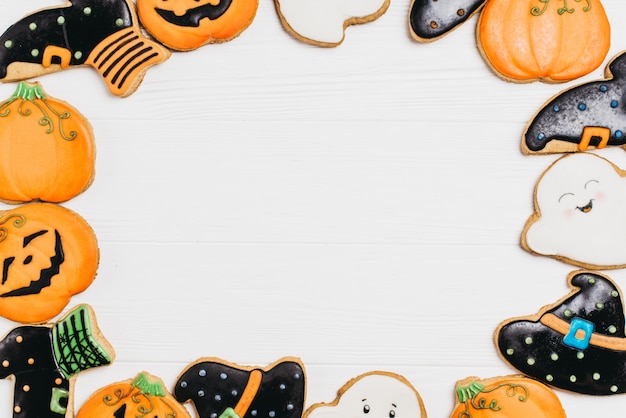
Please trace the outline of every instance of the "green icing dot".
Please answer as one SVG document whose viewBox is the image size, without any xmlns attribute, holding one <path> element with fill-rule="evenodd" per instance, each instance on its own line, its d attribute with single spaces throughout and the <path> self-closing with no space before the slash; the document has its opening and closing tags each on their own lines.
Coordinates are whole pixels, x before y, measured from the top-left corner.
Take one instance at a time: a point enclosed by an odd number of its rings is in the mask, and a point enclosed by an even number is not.
<svg viewBox="0 0 626 418">
<path fill-rule="evenodd" d="M 595 280 L 594 278 L 590 278 L 588 281 L 589 284 L 595 284 Z"/>
<path fill-rule="evenodd" d="M 600 374 L 596 372 L 595 373 L 594 372 L 592 376 L 593 380 L 595 380 L 596 381 L 600 379 Z"/>
<path fill-rule="evenodd" d="M 529 345 L 533 343 L 532 337 L 526 337 L 525 340 L 524 340 L 527 345 Z"/>
<path fill-rule="evenodd" d="M 572 383 L 576 382 L 577 379 L 575 375 L 571 375 L 569 379 Z"/>
<path fill-rule="evenodd" d="M 57 23 L 60 25 L 63 25 L 65 22 L 65 18 L 63 16 L 59 16 L 57 19 Z"/>
<path fill-rule="evenodd" d="M 90 15 L 92 11 L 93 10 L 89 7 L 85 7 L 83 10 L 83 13 L 86 15 Z"/>
<path fill-rule="evenodd" d="M 617 392 L 618 388 L 616 385 L 612 385 L 610 388 L 610 391 L 614 393 Z"/>
<path fill-rule="evenodd" d="M 6 42 L 5 40 L 4 46 L 9 49 L 13 47 L 13 41 L 9 40 L 8 40 Z"/>
<path fill-rule="evenodd" d="M 596 308 L 600 310 L 604 308 L 604 304 L 600 302 L 599 302 L 597 303 L 596 304 Z"/>
<path fill-rule="evenodd" d="M 82 54 L 83 55 L 81 51 L 76 51 L 74 54 L 74 58 L 77 59 L 77 60 L 82 58 Z"/>
<path fill-rule="evenodd" d="M 566 309 L 563 314 L 565 315 L 563 316 L 569 317 L 573 314 L 572 313 L 569 309 Z"/>
<path fill-rule="evenodd" d="M 33 57 L 37 57 L 39 54 L 39 50 L 37 49 L 33 49 L 32 51 L 31 49 L 31 54 Z"/>
<path fill-rule="evenodd" d="M 553 376 L 551 374 L 547 374 L 549 375 L 546 375 L 545 379 L 547 380 L 545 381 L 552 382 L 553 380 Z"/>
<path fill-rule="evenodd" d="M 512 355 L 514 354 L 514 350 L 511 348 L 510 348 L 506 350 L 507 355 Z"/>
<path fill-rule="evenodd" d="M 124 20 L 122 18 L 118 18 L 115 22 L 115 25 L 119 27 L 122 27 L 124 24 Z"/>
<path fill-rule="evenodd" d="M 532 366 L 533 365 L 535 364 L 535 359 L 531 358 L 527 359 L 527 364 Z"/>
<path fill-rule="evenodd" d="M 611 296 L 616 297 L 620 296 L 619 295 L 619 293 L 615 290 L 614 289 L 611 293 Z"/>
<path fill-rule="evenodd" d="M 609 333 L 614 334 L 617 330 L 617 329 L 614 325 L 610 325 L 608 328 Z"/>
<path fill-rule="evenodd" d="M 578 359 L 583 359 L 584 357 L 584 353 L 582 352 L 578 352 L 576 356 L 577 356 Z"/>
<path fill-rule="evenodd" d="M 29 28 L 32 32 L 33 31 L 37 29 L 37 24 L 33 22 L 29 24 Z"/>
<path fill-rule="evenodd" d="M 558 354 L 554 353 L 552 353 L 550 357 L 552 359 L 550 360 L 557 361 L 559 357 Z"/>
</svg>

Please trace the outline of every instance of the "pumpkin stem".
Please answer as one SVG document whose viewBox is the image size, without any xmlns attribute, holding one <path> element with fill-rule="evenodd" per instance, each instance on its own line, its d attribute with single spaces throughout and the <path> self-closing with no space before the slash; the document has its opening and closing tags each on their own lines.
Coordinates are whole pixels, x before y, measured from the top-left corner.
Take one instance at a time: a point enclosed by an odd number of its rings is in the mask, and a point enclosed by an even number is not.
<svg viewBox="0 0 626 418">
<path fill-rule="evenodd" d="M 131 386 L 139 389 L 144 395 L 152 396 L 165 397 L 166 393 L 165 389 L 161 381 L 155 378 L 151 379 L 151 377 L 144 372 L 142 372 L 133 379 Z"/>
<path fill-rule="evenodd" d="M 20 81 L 18 84 L 16 89 L 11 98 L 14 100 L 20 98 L 24 100 L 32 101 L 36 99 L 44 100 L 47 97 L 43 89 L 40 84 L 36 83 L 34 84 L 30 84 L 24 81 Z"/>
<path fill-rule="evenodd" d="M 485 386 L 480 383 L 476 382 L 471 382 L 466 386 L 459 386 L 456 390 L 460 403 L 464 403 L 475 398 L 479 393 L 483 392 Z"/>
</svg>

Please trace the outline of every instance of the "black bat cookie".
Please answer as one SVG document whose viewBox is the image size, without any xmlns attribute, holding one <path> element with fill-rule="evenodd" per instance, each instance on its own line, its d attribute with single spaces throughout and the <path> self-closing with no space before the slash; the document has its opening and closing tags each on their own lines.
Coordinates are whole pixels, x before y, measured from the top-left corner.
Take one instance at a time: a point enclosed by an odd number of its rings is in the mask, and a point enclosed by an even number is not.
<svg viewBox="0 0 626 418">
<path fill-rule="evenodd" d="M 140 82 L 147 67 L 165 60 L 170 54 L 164 48 L 143 36 L 128 0 L 71 0 L 67 6 L 44 9 L 29 15 L 12 25 L 0 38 L 0 81 L 16 81 L 67 68 L 71 66 L 89 65 L 95 68 L 106 81 L 111 93 L 123 96 L 131 94 Z"/>
<path fill-rule="evenodd" d="M 174 397 L 182 403 L 192 400 L 200 418 L 300 418 L 303 412 L 305 393 L 305 376 L 303 366 L 299 360 L 294 358 L 284 358 L 265 368 L 243 367 L 214 358 L 207 358 L 198 360 L 187 367 L 179 377 L 174 390 Z"/>
<path fill-rule="evenodd" d="M 410 10 L 409 20 L 411 33 L 414 38 L 418 40 L 428 42 L 436 40 L 467 20 L 477 12 L 487 0 L 413 0 Z"/>
<path fill-rule="evenodd" d="M 495 333 L 496 344 L 502 358 L 523 373 L 549 385 L 574 392 L 595 395 L 609 395 L 626 392 L 626 341 L 623 305 L 620 291 L 608 277 L 590 272 L 578 271 L 569 276 L 570 286 L 577 289 L 555 304 L 542 309 L 538 315 L 511 319 L 500 324 Z"/>
<path fill-rule="evenodd" d="M 63 418 L 71 408 L 71 379 L 80 372 L 95 367 L 110 364 L 114 354 L 108 343 L 98 334 L 93 313 L 86 305 L 80 305 L 55 324 L 38 326 L 21 326 L 13 329 L 0 343 L 0 378 L 14 377 L 15 383 L 13 413 L 13 418 Z"/>
<path fill-rule="evenodd" d="M 626 90 L 626 53 L 622 53 L 609 62 L 606 79 L 585 83 L 560 93 L 545 104 L 528 125 L 523 137 L 522 148 L 525 154 L 542 153 L 554 153 L 584 151 L 590 146 L 602 148 L 608 145 L 626 145 L 626 101 L 624 97 Z"/>
</svg>

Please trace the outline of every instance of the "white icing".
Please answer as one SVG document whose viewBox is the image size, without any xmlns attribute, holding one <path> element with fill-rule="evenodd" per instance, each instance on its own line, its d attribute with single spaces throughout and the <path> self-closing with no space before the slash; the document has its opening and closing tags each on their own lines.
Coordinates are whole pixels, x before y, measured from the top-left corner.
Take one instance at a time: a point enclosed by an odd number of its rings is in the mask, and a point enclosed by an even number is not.
<svg viewBox="0 0 626 418">
<path fill-rule="evenodd" d="M 280 13 L 294 32 L 303 37 L 314 41 L 335 44 L 342 42 L 344 35 L 344 23 L 348 20 L 355 18 L 363 19 L 375 14 L 385 5 L 385 0 L 278 0 Z"/>
<path fill-rule="evenodd" d="M 336 405 L 321 404 L 311 409 L 307 418 L 422 418 L 419 399 L 413 388 L 393 376 L 380 374 L 373 374 L 362 377 L 358 380 L 344 392 Z M 365 413 L 364 409 L 367 404 L 369 412 Z"/>
<path fill-rule="evenodd" d="M 577 263 L 604 267 L 626 265 L 626 178 L 621 176 L 610 162 L 593 154 L 580 153 L 560 158 L 547 170 L 539 181 L 536 191 L 536 199 L 540 218 L 527 229 L 526 240 L 528 248 L 537 253 L 544 255 L 565 257 Z M 589 207 L 590 201 L 592 206 L 586 213 L 577 208 Z"/>
</svg>

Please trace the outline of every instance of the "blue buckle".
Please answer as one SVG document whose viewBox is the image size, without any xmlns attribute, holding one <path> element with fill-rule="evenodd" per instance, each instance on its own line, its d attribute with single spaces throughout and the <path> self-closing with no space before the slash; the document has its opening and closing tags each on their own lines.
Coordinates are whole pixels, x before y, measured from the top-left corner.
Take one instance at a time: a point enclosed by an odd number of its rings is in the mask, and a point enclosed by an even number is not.
<svg viewBox="0 0 626 418">
<path fill-rule="evenodd" d="M 568 332 L 563 339 L 563 343 L 568 346 L 577 349 L 581 350 L 585 350 L 589 345 L 590 340 L 595 327 L 594 324 L 586 320 L 579 318 L 575 318 L 571 320 L 569 332 Z M 584 336 L 580 337 L 576 335 L 582 331 L 584 334 Z"/>
</svg>

